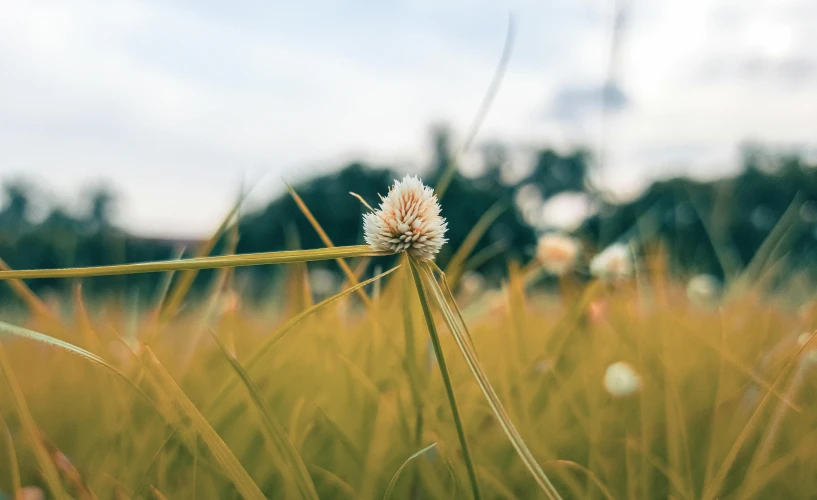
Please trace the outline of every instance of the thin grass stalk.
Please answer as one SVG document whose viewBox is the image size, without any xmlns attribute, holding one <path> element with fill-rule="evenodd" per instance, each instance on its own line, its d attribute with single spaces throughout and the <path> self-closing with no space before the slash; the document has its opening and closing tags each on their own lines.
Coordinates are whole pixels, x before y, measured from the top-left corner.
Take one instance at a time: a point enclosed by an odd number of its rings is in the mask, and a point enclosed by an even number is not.
<svg viewBox="0 0 817 500">
<path fill-rule="evenodd" d="M 406 459 L 403 463 L 398 469 L 395 473 L 390 481 L 383 498 L 387 500 L 391 497 L 393 490 L 401 473 L 406 466 L 414 459 L 436 447 L 437 443 L 436 442 L 416 452 Z"/>
<path fill-rule="evenodd" d="M 493 205 L 482 215 L 474 226 L 469 232 L 465 239 L 449 262 L 446 269 L 452 283 L 455 285 L 463 274 L 466 261 L 483 236 L 493 224 L 508 208 L 507 202 L 499 201 Z"/>
<path fill-rule="evenodd" d="M 734 280 L 728 290 L 725 298 L 730 298 L 740 291 L 745 292 L 747 288 L 759 278 L 764 267 L 775 255 L 784 242 L 791 242 L 785 237 L 796 228 L 798 216 L 803 200 L 802 195 L 798 192 L 784 213 L 773 227 L 741 274 Z"/>
<path fill-rule="evenodd" d="M 290 470 L 295 484 L 303 498 L 318 500 L 319 498 L 313 482 L 301 457 L 278 419 L 262 396 L 258 387 L 241 364 L 220 338 L 211 331 L 212 336 L 235 372 L 239 375 L 253 402 L 262 417 L 267 436 L 275 445 L 279 454 L 285 457 L 284 461 Z"/>
<path fill-rule="evenodd" d="M 334 486 L 336 490 L 341 491 L 348 498 L 354 500 L 358 499 L 359 497 L 354 489 L 350 485 L 337 475 L 330 471 L 314 464 L 310 464 L 308 467 L 311 472 L 317 476 L 322 476 L 325 482 Z"/>
<path fill-rule="evenodd" d="M 164 301 L 160 307 L 160 322 L 164 322 L 172 318 L 178 313 L 187 294 L 191 288 L 199 270 L 189 270 L 180 275 L 175 285 L 166 297 L 166 301 Z M 228 227 L 231 221 L 238 211 L 243 200 L 243 196 L 236 203 L 217 229 L 200 247 L 196 253 L 196 257 L 204 257 L 210 254 L 213 250 L 222 234 Z M 228 243 L 228 249 L 231 243 L 237 243 L 237 227 L 238 221 L 236 221 L 230 243 Z"/>
<path fill-rule="evenodd" d="M 796 354 L 788 361 L 779 374 L 772 386 L 763 397 L 739 435 L 713 479 L 711 483 L 706 486 L 702 498 L 705 499 L 715 498 L 727 474 L 732 467 L 737 457 L 740 450 L 762 414 L 766 406 L 772 398 L 773 394 L 773 389 L 777 389 L 782 383 L 790 370 L 800 358 L 800 354 L 807 346 L 813 337 L 817 335 L 816 331 L 808 341 L 799 348 Z"/>
<path fill-rule="evenodd" d="M 466 325 L 458 321 L 459 316 L 453 312 L 442 292 L 441 288 L 434 278 L 431 265 L 423 265 L 412 262 L 412 269 L 418 267 L 422 270 L 431 292 L 442 311 L 445 319 L 470 369 L 489 404 L 500 425 L 525 465 L 531 473 L 537 483 L 550 499 L 561 499 L 560 495 L 542 469 L 517 431 L 483 369 L 480 364 Z M 454 297 L 449 297 L 455 305 Z"/>
<path fill-rule="evenodd" d="M 503 80 L 511 56 L 513 52 L 513 45 L 515 38 L 515 21 L 513 16 L 509 16 L 505 40 L 502 53 L 491 82 L 473 120 L 468 129 L 460 154 L 466 153 L 470 148 L 484 121 Z M 440 200 L 453 179 L 457 169 L 457 162 L 453 161 L 437 182 L 435 190 Z"/>
<path fill-rule="evenodd" d="M 1 413 L 0 416 L 0 424 L 2 427 L 2 432 L 7 445 L 8 456 L 10 472 L 12 484 L 12 492 L 14 500 L 20 500 L 22 497 L 22 485 L 20 475 L 19 465 L 12 435 Z"/>
<path fill-rule="evenodd" d="M 615 498 L 609 490 L 593 471 L 575 462 L 567 460 L 551 460 L 544 463 L 544 465 L 550 464 L 564 466 L 564 467 L 580 471 L 587 476 L 590 481 L 596 486 L 606 499 L 611 500 Z"/>
<path fill-rule="evenodd" d="M 745 493 L 750 485 L 754 482 L 754 478 L 759 469 L 765 464 L 767 460 L 784 418 L 787 412 L 787 407 L 779 402 L 769 424 L 764 428 L 764 433 L 753 455 L 748 467 L 746 475 L 747 479 L 743 483 L 739 497 L 748 497 Z M 804 359 L 801 358 L 796 371 L 789 384 L 786 394 L 787 398 L 793 399 L 804 380 L 805 374 L 807 367 L 804 363 Z M 808 347 L 808 342 L 806 342 L 803 347 Z"/>
<path fill-rule="evenodd" d="M 39 269 L 0 271 L 0 280 L 54 278 L 77 278 L 186 270 L 214 269 L 218 268 L 282 264 L 330 260 L 342 258 L 391 255 L 391 252 L 374 251 L 366 245 L 303 250 L 283 251 L 183 259 L 175 261 L 162 261 L 104 266 L 50 269 Z"/>
<path fill-rule="evenodd" d="M 474 500 L 480 500 L 481 498 L 477 475 L 468 446 L 453 387 L 446 364 L 439 337 L 424 286 L 414 259 L 410 258 L 409 263 L 415 285 L 429 332 L 430 337 L 447 394 L 454 421 L 472 489 Z"/>
<path fill-rule="evenodd" d="M 363 287 L 384 277 L 400 268 L 400 264 L 387 271 L 347 289 L 312 306 L 289 320 L 266 339 L 262 345 L 256 349 L 256 350 L 244 365 L 246 370 L 250 371 L 269 351 L 303 320 L 320 309 L 350 294 Z M 209 415 L 211 411 L 219 405 L 239 380 L 233 378 L 228 381 L 217 394 L 212 401 L 205 409 L 202 413 Z"/>
<path fill-rule="evenodd" d="M 728 349 L 727 350 L 725 340 L 722 339 L 720 346 L 716 345 L 714 341 L 710 340 L 700 332 L 693 328 L 689 328 L 683 325 L 679 324 L 684 330 L 688 334 L 686 338 L 696 338 L 719 354 L 721 364 L 728 364 L 749 378 L 755 383 L 764 389 L 772 391 L 772 394 L 794 411 L 798 413 L 803 413 L 803 408 L 779 390 L 771 383 L 770 383 L 757 374 L 755 369 L 747 365 Z M 725 373 L 725 368 L 719 369 L 719 373 Z M 718 400 L 715 407 L 717 409 Z"/>
<path fill-rule="evenodd" d="M 24 282 L 18 279 L 9 280 L 8 285 L 12 290 L 27 306 L 30 312 L 36 315 L 42 316 L 51 322 L 62 327 L 62 325 L 58 317 Z M 5 272 L 12 271 L 5 261 L 0 258 L 0 271 Z"/>
<path fill-rule="evenodd" d="M 287 185 L 287 189 L 299 208 L 318 234 L 324 244 L 329 248 L 336 248 L 334 244 L 325 232 L 322 227 L 292 186 Z M 354 284 L 358 283 L 357 277 L 348 264 L 341 258 L 337 258 L 336 261 L 346 276 L 350 283 Z M 370 309 L 373 305 L 368 295 L 361 289 L 358 294 L 366 307 Z"/>
<path fill-rule="evenodd" d="M 241 495 L 247 499 L 265 499 L 263 493 L 235 455 L 186 395 L 156 357 L 148 346 L 144 347 L 144 359 L 156 383 L 156 387 L 171 401 L 175 402 L 183 413 L 189 418 L 192 425 L 196 430 L 221 466 L 223 471 L 232 482 Z"/>
<path fill-rule="evenodd" d="M 424 406 L 421 385 L 423 381 L 418 364 L 412 314 L 411 299 L 411 282 L 407 276 L 401 280 L 404 306 L 402 309 L 403 319 L 405 351 L 404 360 L 405 368 L 409 381 L 411 396 L 415 414 L 414 443 L 417 447 L 421 444 L 424 424 Z M 416 467 L 412 480 L 410 498 L 418 498 L 421 493 L 420 470 Z"/>
<path fill-rule="evenodd" d="M 19 420 L 28 437 L 38 464 L 45 481 L 55 498 L 59 500 L 66 500 L 70 499 L 61 481 L 59 473 L 50 455 L 41 438 L 41 432 L 35 422 L 11 367 L 4 349 L 0 344 L 0 369 L 5 379 L 13 405 L 16 409 Z"/>
<path fill-rule="evenodd" d="M 133 388 L 141 396 L 147 401 L 152 403 L 150 397 L 133 381 L 121 371 L 97 355 L 90 352 L 75 345 L 35 331 L 16 326 L 0 321 L 0 340 L 4 335 L 32 340 L 39 343 L 62 349 L 74 355 L 76 355 L 86 360 L 106 368 Z"/>
<path fill-rule="evenodd" d="M 158 461 L 161 454 L 165 448 L 174 438 L 180 430 L 181 423 L 178 423 L 171 431 L 167 437 L 156 451 L 148 465 L 148 466 L 141 478 L 134 489 L 133 498 L 138 498 L 143 487 L 147 485 L 146 482 L 150 473 L 154 466 Z"/>
</svg>

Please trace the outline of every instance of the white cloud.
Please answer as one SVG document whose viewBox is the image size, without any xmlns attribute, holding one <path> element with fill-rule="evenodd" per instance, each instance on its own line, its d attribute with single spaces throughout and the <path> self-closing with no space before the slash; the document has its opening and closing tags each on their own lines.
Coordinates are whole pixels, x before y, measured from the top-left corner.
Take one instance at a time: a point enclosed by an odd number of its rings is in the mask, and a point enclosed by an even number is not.
<svg viewBox="0 0 817 500">
<path fill-rule="evenodd" d="M 482 135 L 521 144 L 599 144 L 599 114 L 590 110 L 578 124 L 544 118 L 542 111 L 562 89 L 601 86 L 606 73 L 609 49 L 611 2 L 514 1 L 506 4 L 409 2 L 377 6 L 318 1 L 280 6 L 263 2 L 240 5 L 121 2 L 17 3 L 5 7 L 0 23 L 0 158 L 4 175 L 37 175 L 58 190 L 72 191 L 101 177 L 117 184 L 125 197 L 121 221 L 134 231 L 198 235 L 215 226 L 232 201 L 241 179 L 268 173 L 265 191 L 280 191 L 280 176 L 295 180 L 356 154 L 409 160 L 423 157 L 429 121 L 446 120 L 463 132 L 475 113 L 499 57 L 508 10 L 516 12 L 518 31 L 514 56 Z M 628 189 L 679 165 L 726 167 L 733 158 L 736 143 L 747 138 L 814 143 L 817 109 L 816 75 L 803 70 L 816 63 L 815 10 L 804 0 L 770 3 L 757 0 L 719 2 L 659 0 L 634 4 L 622 41 L 618 79 L 631 105 L 609 121 L 609 185 Z M 812 85 L 793 85 L 790 75 L 811 78 Z"/>
</svg>

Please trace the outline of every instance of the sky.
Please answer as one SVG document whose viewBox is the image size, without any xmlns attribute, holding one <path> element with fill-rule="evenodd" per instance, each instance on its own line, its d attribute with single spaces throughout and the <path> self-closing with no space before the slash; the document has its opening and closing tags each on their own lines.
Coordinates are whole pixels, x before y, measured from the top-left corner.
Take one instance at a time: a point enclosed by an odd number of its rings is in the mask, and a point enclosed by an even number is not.
<svg viewBox="0 0 817 500">
<path fill-rule="evenodd" d="M 513 53 L 500 89 L 477 140 L 502 140 L 519 150 L 519 163 L 536 147 L 551 146 L 566 150 L 581 144 L 603 154 L 601 177 L 606 188 L 624 195 L 635 193 L 653 179 L 682 174 L 708 178 L 736 171 L 740 144 L 750 139 L 777 147 L 817 151 L 817 4 L 809 0 L 626 0 L 395 1 L 366 2 L 322 0 L 291 2 L 247 1 L 8 1 L 0 18 L 0 180 L 24 177 L 42 185 L 53 203 L 75 204 L 85 186 L 105 183 L 120 196 L 116 223 L 143 235 L 197 237 L 210 233 L 229 210 L 242 185 L 254 185 L 257 201 L 283 192 L 283 186 L 358 158 L 419 173 L 428 159 L 429 124 L 448 123 L 461 138 L 476 113 L 501 55 L 510 14 L 516 20 Z M 602 122 L 601 101 L 606 101 L 606 119 Z"/>
</svg>

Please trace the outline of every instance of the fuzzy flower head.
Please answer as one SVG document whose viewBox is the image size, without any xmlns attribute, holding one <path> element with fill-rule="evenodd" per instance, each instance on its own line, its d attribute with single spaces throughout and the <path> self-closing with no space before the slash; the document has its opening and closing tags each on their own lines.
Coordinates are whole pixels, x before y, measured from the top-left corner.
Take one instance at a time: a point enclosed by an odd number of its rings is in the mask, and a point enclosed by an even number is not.
<svg viewBox="0 0 817 500">
<path fill-rule="evenodd" d="M 633 263 L 629 247 L 625 244 L 617 243 L 608 247 L 593 258 L 590 264 L 590 271 L 594 276 L 605 279 L 623 279 L 629 277 L 633 271 Z"/>
<path fill-rule="evenodd" d="M 708 274 L 702 274 L 692 277 L 688 283 L 686 291 L 690 301 L 696 304 L 703 305 L 709 304 L 719 296 L 722 288 L 721 283 L 716 277 Z"/>
<path fill-rule="evenodd" d="M 608 366 L 603 379 L 603 384 L 606 391 L 615 397 L 624 397 L 629 396 L 639 391 L 642 386 L 641 378 L 635 370 L 629 363 L 623 362 L 617 362 Z"/>
<path fill-rule="evenodd" d="M 555 233 L 551 233 L 545 235 L 540 238 L 537 245 L 536 256 L 539 261 L 546 270 L 550 273 L 559 276 L 563 275 L 573 269 L 580 251 L 580 246 L 577 240 L 568 236 Z"/>
<path fill-rule="evenodd" d="M 364 215 L 364 236 L 367 243 L 373 250 L 399 253 L 405 251 L 419 260 L 432 260 L 447 240 L 443 237 L 447 229 L 447 224 L 444 218 L 440 216 L 440 207 L 436 196 L 431 188 L 426 186 L 415 176 L 406 175 L 401 181 L 396 181 L 376 211 Z"/>
</svg>

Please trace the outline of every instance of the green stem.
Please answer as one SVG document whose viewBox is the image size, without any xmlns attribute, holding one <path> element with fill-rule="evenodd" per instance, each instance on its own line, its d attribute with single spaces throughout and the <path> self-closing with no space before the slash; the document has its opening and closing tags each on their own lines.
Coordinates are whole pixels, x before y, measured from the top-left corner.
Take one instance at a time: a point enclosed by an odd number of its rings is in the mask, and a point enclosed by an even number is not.
<svg viewBox="0 0 817 500">
<path fill-rule="evenodd" d="M 420 276 L 416 268 L 416 264 L 413 259 L 409 259 L 410 267 L 427 325 L 446 391 L 462 451 L 473 493 L 474 500 L 480 500 L 481 496 L 475 469 L 468 446 L 458 408 L 450 376 L 446 364 L 439 337 L 422 283 Z"/>
</svg>

